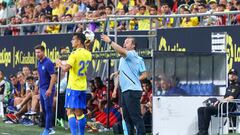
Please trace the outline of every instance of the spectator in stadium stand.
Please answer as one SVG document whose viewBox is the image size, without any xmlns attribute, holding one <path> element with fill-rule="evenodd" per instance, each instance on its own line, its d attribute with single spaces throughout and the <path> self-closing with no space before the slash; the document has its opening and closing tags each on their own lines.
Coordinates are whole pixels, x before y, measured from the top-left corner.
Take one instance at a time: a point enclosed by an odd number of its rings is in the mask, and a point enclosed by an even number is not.
<svg viewBox="0 0 240 135">
<path fill-rule="evenodd" d="M 39 33 L 37 34 L 42 34 L 44 30 L 44 26 L 43 25 L 39 25 L 35 27 L 35 32 Z M 41 13 L 38 17 L 38 23 L 42 23 L 46 22 L 46 15 Z"/>
<path fill-rule="evenodd" d="M 183 17 L 183 19 L 180 25 L 182 27 L 192 27 L 200 25 L 199 24 L 198 17 Z M 187 9 L 185 9 L 184 14 L 191 14 L 191 12 Z"/>
<path fill-rule="evenodd" d="M 88 0 L 76 0 L 76 4 L 78 5 L 78 10 L 79 8 L 78 12 L 86 12 L 87 10 Z"/>
<path fill-rule="evenodd" d="M 236 24 L 239 25 L 240 25 L 240 15 L 237 15 L 236 18 Z"/>
<path fill-rule="evenodd" d="M 73 33 L 74 31 L 75 24 L 68 24 L 67 27 L 67 33 Z M 66 14 L 65 16 L 65 20 L 68 22 L 72 22 L 72 18 L 73 19 L 71 14 Z"/>
<path fill-rule="evenodd" d="M 104 0 L 97 0 L 98 6 L 99 7 L 105 7 Z"/>
<path fill-rule="evenodd" d="M 218 16 L 212 16 L 214 15 L 210 16 L 204 16 L 203 18 L 202 25 L 204 26 L 208 26 L 215 25 L 218 18 L 216 17 Z M 205 13 L 209 12 L 206 5 L 205 4 L 201 4 L 198 6 L 199 12 L 200 13 Z"/>
<path fill-rule="evenodd" d="M 73 16 L 73 15 L 77 13 L 79 9 L 78 10 L 78 5 L 72 2 L 74 1 L 70 0 L 66 0 L 65 4 L 66 10 L 66 14 L 65 12 L 66 15 L 69 14 Z"/>
<path fill-rule="evenodd" d="M 149 30 L 150 28 L 150 20 L 146 18 L 147 19 L 139 19 L 138 22 L 138 30 Z M 149 15 L 149 10 L 148 12 L 146 6 L 142 6 L 140 7 L 139 8 L 139 13 L 138 11 L 137 15 Z"/>
<path fill-rule="evenodd" d="M 198 13 L 198 7 L 195 3 L 194 7 L 193 5 L 190 10 L 192 14 L 194 14 Z M 197 16 L 197 18 L 198 18 L 198 17 Z"/>
<path fill-rule="evenodd" d="M 194 3 L 194 0 L 177 0 L 178 4 L 178 7 L 183 4 L 185 4 L 190 5 Z"/>
<path fill-rule="evenodd" d="M 52 15 L 55 16 L 55 15 L 59 17 L 63 16 L 65 14 L 66 8 L 60 1 L 61 0 L 53 0 L 53 6 Z"/>
<path fill-rule="evenodd" d="M 33 16 L 34 18 L 38 18 L 40 16 L 42 9 L 42 7 L 40 3 L 38 4 L 34 7 Z"/>
<path fill-rule="evenodd" d="M 221 15 L 216 17 L 218 17 L 218 18 L 216 22 L 216 25 L 221 26 L 222 25 L 226 25 L 227 20 L 227 16 L 225 15 Z M 224 12 L 226 9 L 226 5 L 222 4 L 219 4 L 217 7 L 217 12 Z"/>
<path fill-rule="evenodd" d="M 208 4 L 210 7 L 210 11 L 215 12 L 217 11 L 218 5 L 216 0 L 210 0 L 208 3 Z"/>
<path fill-rule="evenodd" d="M 27 0 L 19 0 L 17 4 L 16 15 L 20 17 L 22 17 L 25 13 L 25 6 L 27 6 L 28 2 L 27 4 Z"/>
<path fill-rule="evenodd" d="M 29 23 L 32 23 L 34 16 L 34 5 L 32 4 L 30 4 L 26 6 L 25 9 L 25 15 L 23 16 L 28 16 L 29 20 Z"/>
<path fill-rule="evenodd" d="M 98 11 L 99 13 L 104 12 L 105 12 L 105 6 L 99 6 Z"/>
<path fill-rule="evenodd" d="M 90 12 L 91 11 L 96 11 L 98 8 L 98 2 L 97 4 L 96 0 L 89 0 L 89 5 L 87 6 Z"/>
<path fill-rule="evenodd" d="M 31 34 L 35 33 L 35 26 L 24 26 L 22 27 L 24 35 L 33 35 Z M 31 21 L 28 16 L 23 16 L 22 21 L 23 24 L 27 24 L 32 22 Z"/>
<path fill-rule="evenodd" d="M 155 5 L 150 5 L 149 10 L 149 14 L 152 15 L 157 15 L 158 13 L 157 9 L 158 11 L 158 7 Z M 159 23 L 160 19 L 161 18 L 155 18 L 151 20 L 153 21 L 152 24 L 152 29 L 159 28 L 160 26 L 160 21 Z M 157 25 L 159 26 L 156 26 Z"/>
<path fill-rule="evenodd" d="M 80 12 L 76 12 L 78 13 L 74 14 L 73 19 L 73 21 L 79 21 L 83 19 L 84 17 L 84 13 Z"/>
<path fill-rule="evenodd" d="M 161 26 L 163 26 L 172 27 L 174 22 L 174 18 L 161 18 L 160 22 L 162 23 Z M 172 13 L 170 8 L 168 4 L 166 3 L 162 3 L 161 6 L 161 11 L 162 15 L 171 15 Z"/>
<path fill-rule="evenodd" d="M 239 0 L 236 4 L 236 8 L 239 12 L 240 10 L 240 2 Z"/>
<path fill-rule="evenodd" d="M 138 24 L 137 19 L 131 19 L 129 23 L 129 28 L 127 29 L 132 30 L 138 30 Z M 138 7 L 135 6 L 130 8 L 129 9 L 128 15 L 136 15 L 138 12 Z"/>
<path fill-rule="evenodd" d="M 143 6 L 141 5 L 150 6 L 155 4 L 155 0 L 136 0 L 136 5 Z"/>
<path fill-rule="evenodd" d="M 231 11 L 236 10 L 234 7 L 234 6 L 232 2 L 228 2 L 226 6 L 226 11 Z"/>
<path fill-rule="evenodd" d="M 41 4 L 42 9 L 41 13 L 43 14 L 47 14 L 52 15 L 52 9 L 49 4 L 47 0 L 41 0 L 40 4 Z"/>
<path fill-rule="evenodd" d="M 106 15 L 112 15 L 113 11 L 113 7 L 111 6 L 107 6 L 106 5 L 105 10 Z"/>
<path fill-rule="evenodd" d="M 135 6 L 135 1 L 133 0 L 119 0 L 117 5 L 116 8 L 117 10 L 121 9 L 125 9 L 124 10 L 126 14 L 129 10 L 129 8 Z"/>
<path fill-rule="evenodd" d="M 0 24 L 5 24 L 6 23 L 6 19 L 10 18 L 14 16 L 14 12 L 11 8 L 7 7 L 7 3 L 3 1 L 1 1 L 0 4 Z"/>
<path fill-rule="evenodd" d="M 177 4 L 178 0 L 160 0 L 160 2 L 158 6 L 159 6 L 160 8 L 163 3 L 167 3 L 167 4 L 170 8 L 171 10 L 173 7 L 175 1 Z"/>
<path fill-rule="evenodd" d="M 17 36 L 20 34 L 20 28 L 18 27 L 13 27 L 9 26 L 11 27 L 6 28 L 4 32 L 4 35 L 8 35 Z M 12 25 L 16 24 L 20 24 L 21 23 L 21 19 L 18 17 L 12 17 L 11 20 L 10 24 L 14 24 Z"/>
<path fill-rule="evenodd" d="M 218 110 L 218 107 L 219 101 L 216 101 L 212 106 L 204 107 L 202 107 L 198 108 L 198 123 L 199 133 L 198 131 L 197 135 L 208 135 L 208 130 L 212 115 L 217 115 L 220 110 Z M 236 70 L 237 69 L 230 69 L 228 73 L 229 86 L 226 88 L 226 92 L 224 96 L 224 101 L 230 101 L 239 97 L 240 93 L 240 88 L 238 80 L 238 74 Z M 228 103 L 228 111 L 234 111 L 236 108 L 236 104 Z M 226 112 L 227 110 L 226 104 L 223 104 L 223 112 Z"/>
<path fill-rule="evenodd" d="M 222 4 L 226 6 L 228 1 L 226 0 L 219 0 L 219 4 Z"/>
<path fill-rule="evenodd" d="M 60 32 L 61 26 L 58 24 L 54 25 L 47 25 L 45 30 L 44 28 L 45 33 L 50 34 L 56 34 Z M 56 15 L 52 17 L 52 21 L 55 22 L 60 22 L 58 20 L 58 16 Z"/>
<path fill-rule="evenodd" d="M 122 30 L 126 30 L 126 21 L 117 21 L 117 30 L 122 31 Z M 123 9 L 119 9 L 116 14 L 119 15 L 125 15 L 125 11 Z M 114 24 L 114 21 L 111 23 Z M 114 28 L 114 27 L 115 26 L 111 27 Z"/>
</svg>

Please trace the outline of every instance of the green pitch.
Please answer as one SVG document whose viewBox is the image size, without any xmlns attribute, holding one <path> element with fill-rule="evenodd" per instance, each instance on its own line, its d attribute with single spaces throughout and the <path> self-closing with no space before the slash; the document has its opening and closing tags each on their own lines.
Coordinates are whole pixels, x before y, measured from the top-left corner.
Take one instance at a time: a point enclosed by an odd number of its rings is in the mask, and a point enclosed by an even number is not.
<svg viewBox="0 0 240 135">
<path fill-rule="evenodd" d="M 43 130 L 43 128 L 39 128 L 38 126 L 33 126 L 27 127 L 23 125 L 19 124 L 6 124 L 1 121 L 0 122 L 0 135 L 40 135 L 40 131 L 41 133 Z M 71 132 L 60 127 L 56 127 L 54 128 L 56 132 L 55 135 L 72 135 L 69 133 Z M 86 133 L 86 135 L 113 135 L 113 133 L 111 132 L 105 132 L 101 133 L 97 133 L 93 134 Z M 240 134 L 228 134 L 231 135 L 240 135 Z M 150 135 L 149 133 L 148 135 Z"/>
<path fill-rule="evenodd" d="M 23 125 L 19 124 L 6 124 L 1 121 L 0 122 L 0 135 L 40 135 L 40 134 L 43 130 L 43 128 L 39 128 L 38 126 L 33 126 L 27 127 Z M 54 128 L 56 132 L 55 135 L 72 135 L 69 133 L 71 132 L 60 127 L 56 127 Z M 113 133 L 111 132 L 106 132 L 102 133 L 95 133 L 98 135 L 113 135 Z M 85 135 L 95 135 L 93 134 L 85 133 L 87 134 Z"/>
</svg>

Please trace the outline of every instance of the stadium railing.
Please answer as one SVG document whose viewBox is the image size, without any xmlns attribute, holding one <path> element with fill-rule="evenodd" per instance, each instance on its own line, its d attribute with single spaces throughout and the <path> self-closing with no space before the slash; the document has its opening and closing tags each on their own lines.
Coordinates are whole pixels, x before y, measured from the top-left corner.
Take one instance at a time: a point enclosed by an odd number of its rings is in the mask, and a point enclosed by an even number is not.
<svg viewBox="0 0 240 135">
<path fill-rule="evenodd" d="M 19 28 L 20 30 L 20 35 L 23 35 L 23 27 L 34 26 L 56 25 L 66 26 L 70 24 L 83 24 L 83 29 L 87 29 L 87 24 L 93 23 L 97 23 L 101 22 L 105 24 L 104 22 L 109 21 L 114 21 L 116 27 L 117 22 L 120 21 L 126 21 L 127 26 L 126 27 L 127 29 L 125 30 L 129 30 L 128 28 L 129 22 L 133 19 L 141 20 L 142 19 L 148 19 L 150 20 L 150 24 L 152 27 L 153 19 L 160 18 L 165 19 L 169 18 L 173 18 L 177 20 L 184 17 L 198 17 L 199 19 L 199 23 L 200 25 L 196 27 L 203 27 L 203 19 L 204 17 L 213 16 L 226 16 L 227 20 L 226 26 L 227 25 L 228 26 L 232 25 L 232 16 L 235 15 L 240 14 L 240 11 L 229 11 L 227 12 L 209 12 L 205 13 L 187 14 L 182 14 L 162 15 L 108 15 L 106 19 L 88 20 L 77 21 L 67 22 L 54 22 L 38 23 L 20 24 L 16 24 L 0 25 L 0 35 L 3 36 L 4 31 L 6 28 L 15 27 Z M 176 24 L 173 26 L 171 27 L 176 28 L 180 27 L 180 21 L 176 21 Z M 62 33 L 67 33 L 66 29 L 63 29 L 59 32 Z M 159 27 L 162 28 L 168 28 L 167 24 L 164 24 L 163 27 Z M 159 28 L 157 24 L 155 25 L 157 30 Z M 115 28 L 111 30 L 113 31 L 117 30 Z"/>
</svg>

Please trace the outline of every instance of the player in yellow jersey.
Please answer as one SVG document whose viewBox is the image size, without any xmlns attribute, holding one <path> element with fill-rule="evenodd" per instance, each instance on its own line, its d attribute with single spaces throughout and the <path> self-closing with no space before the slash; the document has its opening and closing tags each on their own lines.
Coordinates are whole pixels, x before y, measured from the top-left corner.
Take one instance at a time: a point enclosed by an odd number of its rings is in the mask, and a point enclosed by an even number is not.
<svg viewBox="0 0 240 135">
<path fill-rule="evenodd" d="M 67 111 L 68 119 L 69 124 L 71 132 L 72 135 L 84 135 L 84 130 L 86 123 L 86 119 L 83 113 L 83 110 L 86 109 L 86 99 L 87 81 L 87 77 L 86 75 L 87 69 L 92 59 L 92 55 L 89 51 L 84 48 L 84 43 L 86 39 L 85 35 L 81 33 L 76 33 L 78 34 L 74 34 L 71 42 L 72 46 L 75 50 L 70 55 L 68 59 L 66 64 L 64 64 L 59 60 L 56 61 L 57 65 L 59 65 L 65 72 L 69 71 L 69 78 L 67 88 L 66 90 L 65 107 Z"/>
</svg>

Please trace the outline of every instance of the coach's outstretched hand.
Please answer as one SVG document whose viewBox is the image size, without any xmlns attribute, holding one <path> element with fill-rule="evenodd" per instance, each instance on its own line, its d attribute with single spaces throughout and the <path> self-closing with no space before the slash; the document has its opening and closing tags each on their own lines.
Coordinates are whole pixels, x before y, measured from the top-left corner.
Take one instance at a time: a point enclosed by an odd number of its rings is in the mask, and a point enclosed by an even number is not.
<svg viewBox="0 0 240 135">
<path fill-rule="evenodd" d="M 108 43 L 112 40 L 109 38 L 110 37 L 104 34 L 103 35 L 102 33 L 101 38 L 104 42 Z"/>
</svg>

